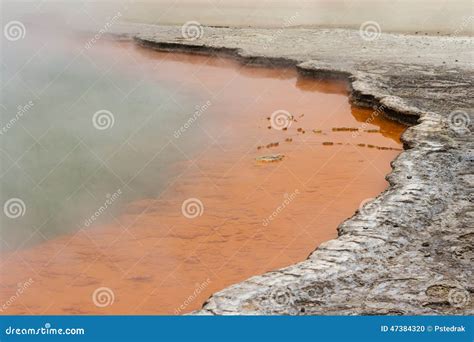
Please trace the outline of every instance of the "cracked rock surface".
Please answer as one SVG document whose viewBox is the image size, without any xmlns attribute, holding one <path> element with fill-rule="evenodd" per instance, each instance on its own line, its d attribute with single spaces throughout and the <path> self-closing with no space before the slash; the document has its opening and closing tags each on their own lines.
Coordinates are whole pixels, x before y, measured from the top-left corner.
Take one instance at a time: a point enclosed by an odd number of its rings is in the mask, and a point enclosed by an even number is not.
<svg viewBox="0 0 474 342">
<path fill-rule="evenodd" d="M 382 34 L 372 42 L 363 40 L 358 31 L 335 29 L 243 29 L 203 27 L 203 36 L 195 40 L 187 40 L 182 37 L 181 26 L 128 25 L 116 26 L 112 33 L 134 38 L 139 44 L 156 49 L 206 54 L 228 55 L 245 63 L 256 63 L 271 66 L 295 66 L 301 73 L 315 77 L 348 79 L 351 86 L 350 101 L 357 105 L 372 108 L 390 118 L 411 124 L 402 137 L 405 149 L 392 163 L 393 170 L 387 177 L 390 187 L 338 227 L 339 238 L 321 244 L 306 260 L 291 266 L 251 278 L 215 293 L 196 314 L 268 314 L 323 315 L 394 314 L 408 315 L 429 314 L 474 314 L 474 285 L 472 267 L 474 257 L 473 152 L 474 141 L 472 134 L 474 69 L 474 39 L 469 37 L 436 37 L 393 34 Z"/>
</svg>

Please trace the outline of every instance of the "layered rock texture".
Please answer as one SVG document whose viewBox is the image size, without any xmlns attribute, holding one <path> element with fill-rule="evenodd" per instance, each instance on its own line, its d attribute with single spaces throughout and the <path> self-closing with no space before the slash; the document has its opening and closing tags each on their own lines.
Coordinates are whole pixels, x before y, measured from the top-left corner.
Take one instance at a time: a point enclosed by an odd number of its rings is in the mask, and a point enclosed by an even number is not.
<svg viewBox="0 0 474 342">
<path fill-rule="evenodd" d="M 317 78 L 343 78 L 350 82 L 350 101 L 356 105 L 374 108 L 374 115 L 382 115 L 411 124 L 403 135 L 404 150 L 392 164 L 393 170 L 387 177 L 390 187 L 373 201 L 368 203 L 338 227 L 339 238 L 321 244 L 304 262 L 251 278 L 214 294 L 196 314 L 271 314 L 316 315 L 395 314 L 406 315 L 429 314 L 474 314 L 474 284 L 472 271 L 474 234 L 473 223 L 473 126 L 474 38 L 455 36 L 438 37 L 390 34 L 369 34 L 360 31 L 292 28 L 276 29 L 245 29 L 198 27 L 197 36 L 189 37 L 181 27 L 139 25 L 116 26 L 114 33 L 132 37 L 140 44 L 154 49 L 231 56 L 245 63 L 256 63 L 268 66 L 294 66 L 302 73 Z"/>
</svg>

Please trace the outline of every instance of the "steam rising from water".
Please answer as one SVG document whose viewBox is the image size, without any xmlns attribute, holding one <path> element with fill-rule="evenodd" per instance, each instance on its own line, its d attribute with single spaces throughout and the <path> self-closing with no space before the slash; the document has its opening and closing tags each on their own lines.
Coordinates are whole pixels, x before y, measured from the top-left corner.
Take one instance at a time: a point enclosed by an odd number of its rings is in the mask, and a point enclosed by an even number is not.
<svg viewBox="0 0 474 342">
<path fill-rule="evenodd" d="M 445 34 L 459 34 L 468 35 L 473 33 L 472 4 L 470 0 L 447 1 L 441 0 L 360 0 L 356 1 L 344 0 L 296 0 L 292 1 L 272 0 L 263 1 L 233 0 L 214 2 L 203 0 L 148 0 L 136 2 L 132 0 L 111 0 L 102 2 L 60 1 L 41 1 L 37 0 L 23 3 L 6 2 L 5 8 L 13 6 L 24 16 L 39 15 L 43 16 L 48 15 L 79 27 L 90 26 L 99 27 L 118 11 L 123 13 L 123 20 L 133 22 L 153 24 L 183 24 L 190 21 L 196 21 L 203 25 L 277 27 L 281 27 L 292 17 L 291 26 L 320 26 L 358 29 L 362 23 L 369 21 L 378 22 L 383 32 L 425 32 Z M 31 5 L 37 2 L 38 6 Z"/>
<path fill-rule="evenodd" d="M 77 37 L 72 39 L 76 29 L 98 31 L 120 21 L 160 24 L 200 23 L 206 25 L 253 26 L 272 26 L 282 28 L 289 26 L 324 26 L 360 28 L 364 23 L 375 23 L 363 31 L 369 39 L 380 31 L 432 31 L 457 35 L 472 33 L 473 23 L 471 2 L 467 0 L 451 2 L 438 1 L 363 1 L 262 1 L 234 0 L 211 4 L 207 1 L 188 0 L 172 2 L 168 0 L 135 2 L 113 0 L 101 2 L 31 0 L 23 2 L 9 1 L 3 2 L 1 16 L 2 42 L 1 59 L 2 95 L 0 106 L 2 132 L 1 149 L 9 153 L 1 156 L 4 175 L 1 181 L 0 203 L 5 204 L 5 211 L 11 238 L 8 245 L 14 246 L 20 241 L 34 241 L 34 232 L 46 225 L 51 236 L 62 232 L 62 227 L 72 226 L 90 217 L 104 204 L 106 193 L 114 193 L 121 184 L 116 184 L 116 174 L 106 174 L 109 170 L 103 167 L 97 157 L 109 154 L 111 148 L 119 149 L 127 135 L 126 129 L 145 121 L 150 112 L 161 106 L 168 107 L 162 120 L 167 120 L 171 132 L 179 131 L 190 115 L 184 113 L 185 119 L 172 111 L 173 103 L 164 103 L 157 94 L 165 95 L 168 88 L 142 82 L 143 91 L 136 96 L 125 97 L 136 85 L 135 78 L 112 72 L 101 78 L 102 69 L 97 70 L 96 64 L 115 65 L 120 70 L 131 64 L 123 60 L 123 65 L 109 56 L 96 56 L 93 48 L 102 35 L 97 36 L 78 46 Z M 120 168 L 122 179 L 133 179 L 136 193 L 119 199 L 125 202 L 135 197 L 154 196 L 160 192 L 159 186 L 151 191 L 148 184 L 165 184 L 165 171 L 157 172 L 159 165 L 148 174 L 145 169 L 139 177 L 133 178 L 137 170 L 131 169 L 142 161 L 132 148 Z M 137 137 L 133 144 L 142 152 L 156 153 L 150 141 L 162 147 L 158 138 L 164 129 L 161 121 L 149 125 L 150 131 Z M 100 174 L 94 176 L 102 187 L 98 193 L 74 192 L 93 172 Z M 208 100 L 187 94 L 185 98 L 175 100 L 189 107 L 185 113 L 194 113 L 194 105 Z M 54 173 L 48 173 L 58 162 L 57 157 L 72 160 Z M 168 151 L 162 165 L 179 158 L 172 151 Z M 200 35 L 200 29 L 198 24 L 184 33 Z M 190 134 L 186 145 L 191 152 L 196 143 Z M 117 97 L 117 88 L 110 83 L 124 87 Z M 127 106 L 119 104 L 122 98 L 127 98 Z M 71 107 L 79 108 L 78 113 L 70 112 Z M 89 91 L 83 85 L 90 85 L 96 81 Z M 52 181 L 50 175 L 58 177 L 59 181 Z M 88 205 L 70 205 L 75 201 Z M 27 169 L 28 173 L 19 172 L 20 168 Z M 89 152 L 90 146 L 94 146 L 94 153 Z M 126 113 L 135 113 L 131 119 Z"/>
</svg>

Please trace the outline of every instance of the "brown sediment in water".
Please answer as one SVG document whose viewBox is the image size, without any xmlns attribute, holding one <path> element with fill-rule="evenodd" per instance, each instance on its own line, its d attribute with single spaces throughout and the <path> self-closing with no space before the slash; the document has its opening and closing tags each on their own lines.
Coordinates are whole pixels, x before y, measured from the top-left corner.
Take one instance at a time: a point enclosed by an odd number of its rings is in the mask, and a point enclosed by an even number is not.
<svg viewBox="0 0 474 342">
<path fill-rule="evenodd" d="M 356 131 L 360 130 L 358 128 L 344 127 L 335 127 L 331 129 L 333 130 L 331 131 L 337 132 Z"/>
<path fill-rule="evenodd" d="M 259 274 L 303 260 L 319 243 L 336 237 L 337 224 L 353 214 L 363 200 L 377 195 L 387 187 L 385 176 L 390 170 L 390 162 L 399 152 L 392 150 L 358 148 L 358 144 L 399 149 L 403 126 L 371 115 L 373 111 L 351 107 L 345 94 L 346 84 L 299 78 L 294 70 L 246 67 L 227 59 L 153 52 L 124 43 L 119 46 L 140 62 L 156 61 L 155 76 L 158 80 L 183 79 L 183 88 L 208 89 L 213 108 L 199 118 L 199 126 L 191 127 L 189 134 L 205 134 L 208 138 L 202 149 L 186 161 L 172 166 L 177 175 L 158 198 L 144 198 L 129 204 L 122 213 L 109 223 L 47 241 L 31 248 L 2 255 L 0 301 L 7 302 L 15 293 L 19 283 L 32 278 L 33 284 L 9 304 L 3 314 L 178 314 L 198 309 L 211 294 L 229 285 Z M 299 135 L 295 122 L 286 130 L 266 129 L 270 115 L 281 108 L 298 117 L 298 124 L 307 128 L 316 127 L 326 134 Z M 99 287 L 111 288 L 114 295 L 114 304 L 104 307 L 93 305 L 92 294 Z M 198 206 L 202 203 L 201 215 L 191 219 L 182 215 L 182 203 L 191 198 L 197 199 Z M 379 129 L 380 133 L 333 132 L 331 127 L 358 127 L 370 119 L 367 129 Z M 286 156 L 276 163 L 257 163 L 257 158 L 267 155 L 261 148 L 270 146 L 272 154 Z M 327 148 L 322 146 L 330 139 L 345 143 Z M 292 141 L 292 143 L 275 145 L 275 141 Z"/>
</svg>

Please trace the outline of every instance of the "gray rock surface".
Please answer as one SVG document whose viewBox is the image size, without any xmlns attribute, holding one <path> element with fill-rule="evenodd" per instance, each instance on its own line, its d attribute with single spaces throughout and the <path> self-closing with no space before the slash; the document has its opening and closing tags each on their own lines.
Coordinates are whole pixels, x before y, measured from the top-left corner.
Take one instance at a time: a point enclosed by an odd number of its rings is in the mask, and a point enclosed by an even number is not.
<svg viewBox="0 0 474 342">
<path fill-rule="evenodd" d="M 351 85 L 350 98 L 354 104 L 374 108 L 376 112 L 413 125 L 403 134 L 404 150 L 392 163 L 393 170 L 387 177 L 390 187 L 338 227 L 339 237 L 320 245 L 306 260 L 291 266 L 248 279 L 214 294 L 196 314 L 293 314 L 297 315 L 412 314 L 474 314 L 473 298 L 474 284 L 472 271 L 474 234 L 473 223 L 474 212 L 472 191 L 474 186 L 472 121 L 473 117 L 473 39 L 468 37 L 438 37 L 383 34 L 373 41 L 364 40 L 358 31 L 314 29 L 239 29 L 202 27 L 202 36 L 195 40 L 183 39 L 181 27 L 142 25 L 124 25 L 116 28 L 113 33 L 135 38 L 138 43 L 155 49 L 196 53 L 227 55 L 247 63 L 294 66 L 302 73 L 315 77 L 348 79 Z"/>
</svg>

